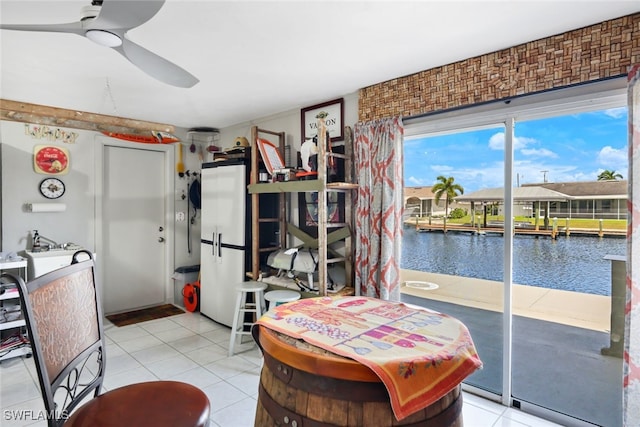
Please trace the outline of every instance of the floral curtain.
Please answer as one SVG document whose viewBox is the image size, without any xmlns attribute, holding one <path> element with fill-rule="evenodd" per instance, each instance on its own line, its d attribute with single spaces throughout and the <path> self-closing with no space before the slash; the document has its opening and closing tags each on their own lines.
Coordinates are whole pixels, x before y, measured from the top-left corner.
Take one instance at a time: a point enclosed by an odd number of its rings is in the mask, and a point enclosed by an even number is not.
<svg viewBox="0 0 640 427">
<path fill-rule="evenodd" d="M 625 324 L 624 379 L 624 404 L 623 425 L 628 426 L 638 425 L 640 421 L 640 266 L 638 255 L 640 251 L 640 65 L 636 65 L 629 74 L 628 104 L 629 108 L 629 160 L 628 225 L 627 240 L 628 244 L 627 257 L 627 294 Z"/>
<path fill-rule="evenodd" d="M 355 275 L 355 286 L 361 295 L 393 301 L 400 301 L 400 269 L 402 226 L 403 196 L 403 138 L 404 130 L 401 118 L 397 117 L 356 124 L 354 131 L 354 159 L 355 175 L 359 185 L 355 217 L 356 245 L 354 269 Z"/>
</svg>

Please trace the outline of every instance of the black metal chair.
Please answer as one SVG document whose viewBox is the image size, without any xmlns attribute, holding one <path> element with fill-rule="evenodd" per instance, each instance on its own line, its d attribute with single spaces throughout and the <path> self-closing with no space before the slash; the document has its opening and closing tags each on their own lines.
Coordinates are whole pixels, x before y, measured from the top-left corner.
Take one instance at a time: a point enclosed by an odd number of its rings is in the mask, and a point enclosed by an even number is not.
<svg viewBox="0 0 640 427">
<path fill-rule="evenodd" d="M 211 405 L 206 395 L 199 389 L 189 384 L 172 381 L 156 381 L 129 385 L 101 394 L 106 362 L 102 309 L 99 288 L 96 284 L 95 264 L 91 252 L 80 251 L 73 255 L 72 264 L 41 276 L 26 283 L 20 277 L 6 273 L 1 275 L 17 283 L 47 416 L 49 427 L 69 427 L 84 426 L 99 427 L 150 426 L 185 427 L 208 426 Z"/>
</svg>

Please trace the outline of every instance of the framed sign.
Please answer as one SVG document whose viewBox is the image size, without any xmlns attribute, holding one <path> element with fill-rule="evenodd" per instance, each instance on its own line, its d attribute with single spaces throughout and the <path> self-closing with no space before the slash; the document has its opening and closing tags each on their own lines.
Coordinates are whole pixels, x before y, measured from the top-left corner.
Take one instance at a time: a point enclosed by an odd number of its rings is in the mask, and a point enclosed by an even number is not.
<svg viewBox="0 0 640 427">
<path fill-rule="evenodd" d="M 262 158 L 268 173 L 273 176 L 274 170 L 278 170 L 284 168 L 284 162 L 281 157 L 277 147 L 271 142 L 261 138 L 257 138 L 257 144 Z"/>
<path fill-rule="evenodd" d="M 68 173 L 69 161 L 69 153 L 67 149 L 63 147 L 50 146 L 44 145 L 36 145 L 34 148 L 34 169 L 36 173 L 51 175 L 60 175 Z"/>
<path fill-rule="evenodd" d="M 326 127 L 329 132 L 331 142 L 340 141 L 344 138 L 343 132 L 344 110 L 343 112 L 344 102 L 342 98 L 319 104 L 301 109 L 301 134 L 303 142 L 307 139 L 317 136 L 317 116 L 321 111 L 327 113 L 325 120 Z"/>
</svg>

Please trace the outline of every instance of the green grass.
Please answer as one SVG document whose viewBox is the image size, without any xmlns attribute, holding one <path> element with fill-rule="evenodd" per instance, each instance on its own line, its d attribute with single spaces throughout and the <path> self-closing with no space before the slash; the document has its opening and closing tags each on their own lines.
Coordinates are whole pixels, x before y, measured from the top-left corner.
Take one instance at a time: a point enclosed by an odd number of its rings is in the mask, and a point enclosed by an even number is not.
<svg viewBox="0 0 640 427">
<path fill-rule="evenodd" d="M 600 220 L 596 219 L 569 219 L 569 228 L 577 229 L 581 228 L 588 229 L 599 229 L 600 225 Z M 603 229 L 614 230 L 626 230 L 627 226 L 627 220 L 621 220 L 605 219 L 601 221 Z M 471 223 L 471 216 L 469 215 L 456 219 L 448 219 L 447 224 L 466 224 Z M 514 221 L 519 222 L 528 222 L 533 225 L 535 224 L 535 219 L 526 217 L 515 217 Z M 487 215 L 487 221 L 504 221 L 504 216 L 500 215 Z M 566 218 L 558 218 L 557 226 L 562 227 L 567 227 L 567 222 Z M 538 225 L 544 225 L 544 219 L 540 219 Z M 420 221 L 428 221 L 428 217 L 423 217 Z M 553 219 L 549 219 L 549 224 L 553 225 Z M 415 218 L 411 218 L 414 222 Z"/>
</svg>

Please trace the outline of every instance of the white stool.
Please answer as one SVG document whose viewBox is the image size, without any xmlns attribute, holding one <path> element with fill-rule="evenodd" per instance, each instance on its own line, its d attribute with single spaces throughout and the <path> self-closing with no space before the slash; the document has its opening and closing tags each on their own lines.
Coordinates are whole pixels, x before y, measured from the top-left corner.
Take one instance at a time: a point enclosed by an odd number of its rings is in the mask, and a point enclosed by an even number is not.
<svg viewBox="0 0 640 427">
<path fill-rule="evenodd" d="M 231 332 L 229 347 L 229 356 L 233 356 L 233 349 L 235 341 L 238 339 L 241 344 L 241 335 L 251 335 L 250 328 L 253 322 L 245 322 L 245 312 L 254 313 L 256 320 L 261 317 L 264 311 L 265 302 L 264 297 L 264 290 L 268 287 L 264 283 L 253 281 L 249 281 L 236 285 L 237 296 L 235 308 L 235 315 Z M 253 294 L 252 302 L 248 301 L 249 292 Z M 249 326 L 249 330 L 245 332 L 245 326 Z"/>
<path fill-rule="evenodd" d="M 269 303 L 268 310 L 269 310 L 283 303 L 299 300 L 301 296 L 299 292 L 294 291 L 282 290 L 273 290 L 275 291 L 270 291 L 265 294 L 264 297 Z"/>
</svg>

